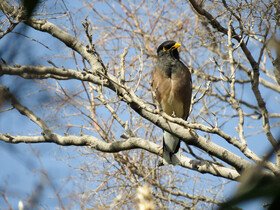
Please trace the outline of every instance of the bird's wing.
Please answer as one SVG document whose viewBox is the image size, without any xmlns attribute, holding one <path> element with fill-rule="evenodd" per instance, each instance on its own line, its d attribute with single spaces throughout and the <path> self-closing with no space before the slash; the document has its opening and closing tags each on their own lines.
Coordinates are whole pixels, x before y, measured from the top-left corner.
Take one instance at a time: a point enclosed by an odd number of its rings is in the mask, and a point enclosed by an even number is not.
<svg viewBox="0 0 280 210">
<path fill-rule="evenodd" d="M 183 113 L 181 116 L 177 116 L 186 120 L 188 120 L 187 119 L 189 115 L 191 101 L 192 93 L 192 86 L 191 75 L 188 68 L 182 63 L 181 68 L 183 69 L 174 74 L 172 74 L 172 91 L 176 100 L 183 104 Z"/>
</svg>

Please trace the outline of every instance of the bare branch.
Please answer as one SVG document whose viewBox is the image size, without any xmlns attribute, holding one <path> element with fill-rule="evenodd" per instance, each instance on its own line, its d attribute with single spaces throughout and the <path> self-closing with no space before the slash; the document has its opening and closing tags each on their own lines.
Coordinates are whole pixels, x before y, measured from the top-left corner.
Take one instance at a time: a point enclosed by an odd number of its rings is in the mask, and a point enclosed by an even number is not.
<svg viewBox="0 0 280 210">
<path fill-rule="evenodd" d="M 82 136 L 62 136 L 57 134 L 53 134 L 54 139 L 46 139 L 42 136 L 37 136 L 33 137 L 27 136 L 12 136 L 9 134 L 4 134 L 0 133 L 0 139 L 5 142 L 14 144 L 21 143 L 55 143 L 59 145 L 68 146 L 88 146 L 99 151 L 109 153 L 114 153 L 127 150 L 136 149 L 143 149 L 150 152 L 155 154 L 159 154 L 161 147 L 154 143 L 140 138 L 133 137 L 123 141 L 115 141 L 111 143 L 107 143 L 102 141 L 95 137 L 86 135 Z M 187 168 L 204 173 L 209 173 L 216 176 L 221 176 L 227 178 L 227 179 L 238 180 L 240 174 L 236 170 L 211 163 L 207 161 L 198 161 L 182 156 L 180 165 Z"/>
<path fill-rule="evenodd" d="M 30 110 L 26 107 L 21 104 L 10 92 L 8 88 L 4 87 L 0 84 L 0 91 L 3 95 L 4 99 L 5 99 L 11 103 L 13 107 L 17 109 L 21 114 L 26 116 L 27 117 L 39 126 L 43 131 L 44 138 L 50 139 L 48 138 L 54 138 L 53 134 L 49 126 L 40 118 L 36 115 Z"/>
<path fill-rule="evenodd" d="M 266 108 L 265 102 L 262 97 L 259 88 L 259 66 L 258 64 L 253 57 L 251 53 L 242 39 L 235 31 L 236 30 L 232 30 L 232 37 L 240 43 L 240 46 L 244 53 L 246 57 L 250 63 L 252 70 L 253 75 L 249 75 L 251 78 L 251 83 L 252 89 L 253 91 L 259 107 L 261 111 L 263 119 L 263 128 L 269 142 L 276 148 L 277 143 L 271 132 L 269 120 L 268 116 L 268 112 Z M 194 0 L 189 0 L 189 1 L 195 10 L 198 14 L 203 16 L 208 19 L 209 23 L 220 32 L 227 36 L 228 32 L 228 29 L 224 28 L 212 15 L 205 10 Z"/>
</svg>

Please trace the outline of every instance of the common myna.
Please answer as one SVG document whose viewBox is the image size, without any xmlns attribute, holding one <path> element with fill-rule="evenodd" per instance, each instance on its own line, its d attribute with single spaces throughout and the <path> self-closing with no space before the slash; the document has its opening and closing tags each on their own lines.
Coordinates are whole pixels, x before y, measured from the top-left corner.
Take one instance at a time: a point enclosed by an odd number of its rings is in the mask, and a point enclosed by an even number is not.
<svg viewBox="0 0 280 210">
<path fill-rule="evenodd" d="M 157 52 L 157 62 L 153 70 L 152 75 L 152 88 L 155 93 L 156 98 L 163 111 L 169 115 L 178 117 L 187 120 L 189 113 L 191 101 L 192 91 L 192 84 L 191 75 L 188 68 L 180 61 L 178 49 L 181 45 L 181 44 L 169 40 L 164 42 L 158 47 Z M 180 139 L 177 137 L 165 131 L 164 130 L 163 141 L 163 165 L 172 164 L 174 165 L 179 164 L 179 157 Z"/>
</svg>

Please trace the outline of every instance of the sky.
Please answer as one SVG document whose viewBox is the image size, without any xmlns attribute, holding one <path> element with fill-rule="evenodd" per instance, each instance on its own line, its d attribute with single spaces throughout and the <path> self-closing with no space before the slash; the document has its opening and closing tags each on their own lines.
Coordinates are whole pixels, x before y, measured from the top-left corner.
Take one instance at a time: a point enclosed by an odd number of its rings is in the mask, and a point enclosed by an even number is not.
<svg viewBox="0 0 280 210">
<path fill-rule="evenodd" d="M 65 162 L 61 160 L 64 155 L 60 155 L 60 151 L 64 151 L 58 145 L 46 143 L 33 145 L 20 143 L 21 144 L 10 144 L 0 141 L 0 164 L 1 168 L 0 173 L 0 192 L 6 192 L 9 202 L 15 210 L 21 199 L 25 204 L 25 199 L 30 197 L 30 196 L 38 186 L 42 185 L 42 207 L 53 209 L 58 206 L 58 202 L 55 198 L 55 191 L 63 190 L 63 192 L 71 193 L 75 186 L 71 180 L 65 179 L 75 175 L 76 171 L 67 166 Z M 41 58 L 58 52 L 60 48 L 56 48 L 56 52 L 51 52 L 55 44 L 62 45 L 59 43 L 45 41 L 51 37 L 45 33 L 39 33 L 42 41 L 46 43 L 51 48 L 48 49 L 39 43 L 17 34 L 11 34 L 0 40 L 0 49 L 7 49 L 0 52 L 2 58 L 9 63 L 13 61 L 22 65 L 39 65 L 37 64 L 47 65 L 46 60 Z M 30 91 L 35 91 L 39 88 L 37 83 L 31 80 L 26 81 L 18 77 L 4 76 L 0 78 L 0 84 L 8 87 L 13 94 L 19 97 L 22 104 L 28 107 L 36 105 L 38 106 L 43 102 L 47 100 L 48 96 L 44 95 L 40 97 L 35 96 L 23 97 L 28 95 Z M 15 110 L 0 113 L 0 132 L 5 133 L 9 133 L 13 135 L 34 135 L 34 130 L 38 135 L 41 129 L 26 117 L 20 114 Z M 17 32 L 26 34 L 31 37 L 38 36 L 38 33 L 20 23 L 16 29 Z M 56 190 L 52 187 L 50 183 L 42 171 L 46 171 L 54 185 Z M 8 206 L 1 194 L 0 201 L 0 207 Z M 70 153 L 74 156 L 77 151 L 70 148 L 64 154 Z M 41 110 L 38 107 L 34 112 L 40 116 Z M 11 107 L 8 105 L 3 105 L 3 109 Z"/>
<path fill-rule="evenodd" d="M 75 193 L 80 189 L 71 178 L 79 175 L 79 171 L 72 168 L 67 165 L 67 158 L 69 155 L 77 158 L 71 159 L 71 165 L 74 166 L 83 161 L 75 147 L 71 147 L 63 148 L 57 145 L 46 143 L 29 145 L 21 143 L 16 145 L 4 143 L 0 141 L 0 164 L 1 168 L 0 173 L 0 192 L 6 192 L 12 208 L 16 208 L 19 201 L 27 197 L 36 189 L 41 186 L 43 190 L 40 199 L 42 199 L 42 207 L 53 209 L 59 204 L 54 191 L 62 191 L 61 195 Z M 23 25 L 19 25 L 16 30 L 20 33 L 28 34 L 31 37 L 40 37 L 39 39 L 49 47 L 47 48 L 39 43 L 22 36 L 15 34 L 11 34 L 0 40 L 0 49 L 9 49 L 0 51 L 0 56 L 9 62 L 13 61 L 20 64 L 49 65 L 46 61 L 46 57 L 58 54 L 64 51 L 64 46 L 56 40 L 49 43 L 50 35 L 32 30 Z M 24 116 L 18 114 L 16 110 L 0 113 L 0 132 L 14 135 L 28 134 L 33 135 L 34 129 L 39 133 L 40 129 Z M 14 94 L 20 96 L 28 95 L 29 92 L 35 91 L 39 87 L 38 83 L 8 76 L 0 77 L 0 83 L 9 87 Z M 257 139 L 253 137 L 249 138 L 248 145 L 251 146 L 259 156 L 269 150 L 269 144 L 263 141 L 264 135 L 258 135 Z M 36 96 L 21 97 L 21 101 L 25 106 L 39 106 L 42 101 L 47 101 L 49 96 L 45 95 L 40 98 Z M 246 209 L 257 209 L 263 201 L 261 200 L 241 205 Z M 229 195 L 237 189 L 237 184 L 234 182 L 225 188 L 225 194 Z M 229 147 L 226 142 L 214 139 L 219 145 Z M 0 197 L 0 207 L 7 205 L 2 195 Z M 74 66 L 74 63 L 64 62 L 63 65 L 70 68 Z M 264 95 L 268 103 L 271 98 L 268 91 Z M 269 109 L 278 110 L 277 106 L 268 104 Z M 43 114 L 39 107 L 35 111 L 38 115 Z M 63 200 L 65 204 L 69 204 L 70 200 Z M 278 130 L 275 128 L 273 131 L 276 136 Z M 233 150 L 237 155 L 241 153 L 237 150 Z M 47 172 L 50 182 L 43 172 Z M 225 132 L 233 132 L 231 130 Z"/>
</svg>

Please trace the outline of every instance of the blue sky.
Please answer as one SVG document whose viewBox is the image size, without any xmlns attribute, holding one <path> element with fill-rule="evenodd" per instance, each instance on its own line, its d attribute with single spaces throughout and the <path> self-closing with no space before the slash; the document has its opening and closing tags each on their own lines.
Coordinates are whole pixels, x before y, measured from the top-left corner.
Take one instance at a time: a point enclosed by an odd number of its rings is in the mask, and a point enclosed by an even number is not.
<svg viewBox="0 0 280 210">
<path fill-rule="evenodd" d="M 50 182 L 42 175 L 42 165 L 55 186 L 56 190 L 62 189 L 62 195 L 74 193 L 78 191 L 79 187 L 73 182 L 71 178 L 79 175 L 79 171 L 67 166 L 66 161 L 69 156 L 77 157 L 71 159 L 71 166 L 77 166 L 84 161 L 75 147 L 71 147 L 63 148 L 57 145 L 51 144 L 42 144 L 32 145 L 22 144 L 12 145 L 0 141 L 0 163 L 1 167 L 0 176 L 0 191 L 7 190 L 8 199 L 14 209 L 20 200 L 29 196 L 39 184 L 43 182 L 43 190 L 42 199 L 43 207 L 55 208 L 58 204 L 55 194 Z M 0 40 L 0 49 L 8 48 L 8 50 L 2 50 L 1 57 L 9 62 L 13 61 L 20 64 L 37 65 L 49 65 L 46 61 L 46 57 L 57 55 L 61 53 L 65 53 L 65 46 L 45 33 L 35 31 L 23 25 L 18 25 L 16 31 L 27 34 L 31 37 L 35 37 L 50 48 L 49 50 L 44 46 L 25 37 L 14 34 L 9 35 Z M 28 94 L 37 90 L 41 86 L 32 80 L 26 81 L 17 77 L 5 76 L 0 79 L 1 84 L 9 87 L 12 92 L 19 96 L 29 96 L 27 97 L 20 97 L 21 102 L 28 107 L 36 106 L 35 113 L 42 117 L 47 114 L 40 109 L 41 103 L 49 99 L 48 95 L 41 96 Z M 35 130 L 39 136 L 40 130 L 37 126 L 24 116 L 18 114 L 16 109 L 8 112 L 0 113 L 0 132 L 15 135 L 33 135 Z M 267 152 L 270 147 L 264 134 L 259 135 L 248 138 L 248 144 L 259 156 Z M 271 95 L 269 90 L 262 88 L 264 97 L 268 105 L 268 109 L 274 112 L 279 112 L 279 104 L 275 104 L 275 97 L 279 97 L 279 95 Z M 52 61 L 66 67 L 75 69 L 75 63 L 70 59 L 52 58 Z M 224 141 L 218 138 L 211 138 L 214 142 L 233 151 L 237 154 L 241 154 L 238 150 Z M 233 183 L 226 186 L 225 191 L 225 195 L 230 195 L 236 187 L 237 183 Z M 256 206 L 260 206 L 261 201 L 258 201 L 244 205 L 245 209 L 257 209 Z M 225 132 L 234 135 L 238 135 L 230 124 L 225 127 Z M 78 84 L 74 82 L 69 83 L 65 82 L 61 82 L 71 91 L 71 86 Z M 0 196 L 0 206 L 6 206 L 4 199 Z M 79 24 L 83 17 L 77 16 L 75 20 Z M 273 129 L 274 135 L 279 135 L 278 128 Z M 243 97 L 252 97 L 249 91 Z M 74 129 L 70 131 L 77 134 L 79 129 Z M 75 7 L 75 5 L 67 4 L 68 7 Z M 82 119 L 79 119 L 78 123 L 83 123 Z M 261 120 L 256 124 L 261 126 Z M 210 175 L 201 175 L 207 177 L 213 177 Z M 63 129 L 57 131 L 62 133 Z M 65 203 L 69 203 L 69 198 Z M 4 106 L 5 109 L 10 106 Z M 60 9 L 56 8 L 57 12 Z"/>
</svg>

